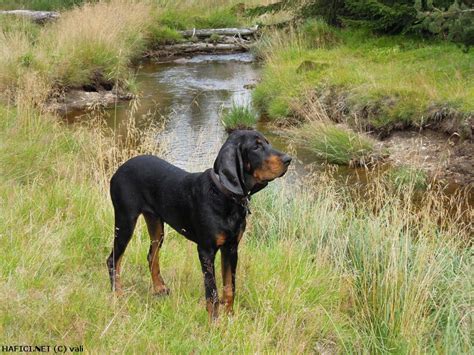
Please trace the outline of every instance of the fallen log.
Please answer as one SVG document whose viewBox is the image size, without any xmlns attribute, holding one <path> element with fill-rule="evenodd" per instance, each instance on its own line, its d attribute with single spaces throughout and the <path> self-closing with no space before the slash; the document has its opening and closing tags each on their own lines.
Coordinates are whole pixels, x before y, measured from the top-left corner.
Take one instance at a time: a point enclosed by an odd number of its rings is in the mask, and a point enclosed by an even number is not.
<svg viewBox="0 0 474 355">
<path fill-rule="evenodd" d="M 213 35 L 225 36 L 229 36 L 244 37 L 251 36 L 257 33 L 258 29 L 258 26 L 255 26 L 251 28 L 230 28 L 208 29 L 195 29 L 191 30 L 179 31 L 179 32 L 184 38 L 197 37 L 201 38 L 205 37 L 209 37 Z"/>
<path fill-rule="evenodd" d="M 22 17 L 26 18 L 36 23 L 42 24 L 46 22 L 52 21 L 58 19 L 60 15 L 58 12 L 41 11 L 21 10 L 10 10 L 8 11 L 0 11 L 0 15 L 10 15 Z"/>
<path fill-rule="evenodd" d="M 152 51 L 148 52 L 146 56 L 154 58 L 167 57 L 171 57 L 179 55 L 195 54 L 206 53 L 223 53 L 240 52 L 245 51 L 249 48 L 242 43 L 209 43 L 201 42 L 197 43 L 189 42 L 184 43 L 180 43 L 168 45 L 162 45 L 159 49 Z"/>
</svg>

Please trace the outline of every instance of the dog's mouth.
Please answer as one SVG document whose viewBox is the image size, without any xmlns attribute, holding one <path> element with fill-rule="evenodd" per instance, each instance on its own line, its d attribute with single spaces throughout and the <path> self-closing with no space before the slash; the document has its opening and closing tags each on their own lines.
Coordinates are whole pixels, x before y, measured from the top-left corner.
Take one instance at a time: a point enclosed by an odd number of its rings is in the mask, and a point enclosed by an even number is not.
<svg viewBox="0 0 474 355">
<path fill-rule="evenodd" d="M 259 181 L 261 183 L 268 183 L 274 181 L 275 179 L 283 177 L 287 172 L 288 170 L 288 165 L 286 165 L 282 171 L 278 176 L 275 176 L 271 178 L 264 179 Z"/>
</svg>

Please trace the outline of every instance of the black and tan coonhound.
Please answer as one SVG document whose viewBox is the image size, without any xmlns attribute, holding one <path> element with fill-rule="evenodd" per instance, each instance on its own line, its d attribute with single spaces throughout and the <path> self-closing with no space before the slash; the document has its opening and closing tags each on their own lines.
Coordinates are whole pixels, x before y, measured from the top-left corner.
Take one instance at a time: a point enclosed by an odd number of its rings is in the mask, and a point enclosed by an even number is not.
<svg viewBox="0 0 474 355">
<path fill-rule="evenodd" d="M 139 215 L 143 213 L 151 240 L 148 255 L 148 261 L 155 294 L 168 294 L 169 290 L 165 284 L 160 272 L 159 259 L 159 252 L 164 236 L 164 223 L 168 224 L 180 234 L 196 243 L 204 279 L 207 310 L 211 319 L 218 318 L 218 296 L 215 278 L 214 261 L 216 253 L 220 249 L 222 258 L 223 300 L 227 312 L 232 312 L 235 288 L 235 277 L 238 254 L 238 245 L 245 229 L 250 196 L 267 186 L 268 182 L 284 175 L 291 161 L 291 157 L 274 149 L 260 132 L 248 130 L 241 130 L 232 132 L 221 148 L 212 168 L 200 173 L 189 173 L 157 157 L 150 155 L 137 156 L 129 160 L 119 167 L 110 182 L 110 191 L 115 213 L 115 235 L 113 249 L 107 261 L 107 265 L 113 290 L 121 294 L 120 267 L 123 254 L 132 236 Z"/>
</svg>

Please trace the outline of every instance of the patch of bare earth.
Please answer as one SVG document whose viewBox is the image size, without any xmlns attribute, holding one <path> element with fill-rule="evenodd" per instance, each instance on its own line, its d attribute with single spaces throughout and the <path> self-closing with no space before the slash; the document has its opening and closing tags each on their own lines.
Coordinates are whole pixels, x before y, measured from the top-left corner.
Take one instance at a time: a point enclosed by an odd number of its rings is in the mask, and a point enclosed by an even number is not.
<svg viewBox="0 0 474 355">
<path fill-rule="evenodd" d="M 394 131 L 390 136 L 380 143 L 384 147 L 388 148 L 390 152 L 390 159 L 394 165 L 410 165 L 425 170 L 438 179 L 454 182 L 461 185 L 474 184 L 474 143 L 469 140 L 460 141 L 455 135 L 448 138 L 446 134 L 431 130 L 425 130 L 421 131 Z"/>
</svg>

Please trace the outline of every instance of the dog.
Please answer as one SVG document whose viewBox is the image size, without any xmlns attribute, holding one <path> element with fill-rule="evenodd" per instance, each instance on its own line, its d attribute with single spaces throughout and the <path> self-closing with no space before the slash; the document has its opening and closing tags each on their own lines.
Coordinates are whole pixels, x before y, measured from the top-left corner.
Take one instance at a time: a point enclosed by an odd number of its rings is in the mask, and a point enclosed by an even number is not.
<svg viewBox="0 0 474 355">
<path fill-rule="evenodd" d="M 165 295 L 170 292 L 161 275 L 159 261 L 159 253 L 164 237 L 164 222 L 169 225 L 180 234 L 197 244 L 197 249 L 204 279 L 206 307 L 210 319 L 217 319 L 219 306 L 215 275 L 214 262 L 217 251 L 221 250 L 223 286 L 223 295 L 222 302 L 227 313 L 232 313 L 235 290 L 235 282 L 238 254 L 238 246 L 246 227 L 246 218 L 249 212 L 248 204 L 251 196 L 265 187 L 271 181 L 285 175 L 292 158 L 286 154 L 274 149 L 263 135 L 257 131 L 249 130 L 240 130 L 232 132 L 221 148 L 212 168 L 200 173 L 189 173 L 155 156 L 143 155 L 132 158 L 119 167 L 110 181 L 110 192 L 115 214 L 115 235 L 112 252 L 106 261 L 112 288 L 117 294 L 121 294 L 120 267 L 123 254 L 131 238 L 138 218 L 141 213 L 144 217 L 151 240 L 147 259 L 152 278 L 154 295 Z"/>
</svg>

